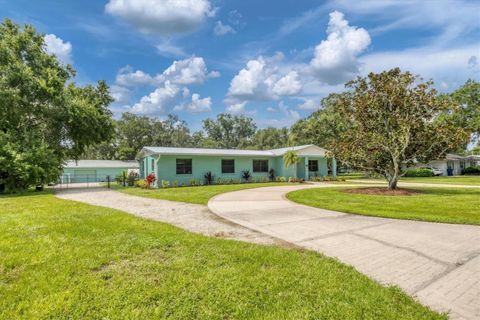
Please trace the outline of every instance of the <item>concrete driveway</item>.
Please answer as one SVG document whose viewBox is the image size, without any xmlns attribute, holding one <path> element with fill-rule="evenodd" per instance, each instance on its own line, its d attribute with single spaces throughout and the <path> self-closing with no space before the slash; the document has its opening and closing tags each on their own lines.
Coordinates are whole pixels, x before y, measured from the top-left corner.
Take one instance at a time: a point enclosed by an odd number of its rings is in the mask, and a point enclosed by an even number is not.
<svg viewBox="0 0 480 320">
<path fill-rule="evenodd" d="M 328 185 L 303 185 L 301 186 L 269 187 L 245 190 L 222 194 L 211 199 L 208 205 L 211 211 L 226 219 L 257 231 L 324 254 L 333 257 L 353 266 L 358 270 L 384 284 L 397 285 L 426 305 L 441 312 L 449 312 L 451 319 L 480 319 L 480 226 L 446 224 L 401 220 L 354 215 L 314 208 L 293 203 L 285 198 L 286 193 L 300 189 L 316 187 L 328 187 Z"/>
</svg>

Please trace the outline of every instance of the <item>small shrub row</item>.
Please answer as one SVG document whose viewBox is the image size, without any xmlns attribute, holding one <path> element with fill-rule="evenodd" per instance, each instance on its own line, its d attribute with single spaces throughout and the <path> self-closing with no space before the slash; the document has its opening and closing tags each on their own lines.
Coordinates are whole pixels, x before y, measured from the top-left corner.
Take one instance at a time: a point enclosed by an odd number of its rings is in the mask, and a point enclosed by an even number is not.
<svg viewBox="0 0 480 320">
<path fill-rule="evenodd" d="M 462 170 L 462 175 L 480 175 L 480 166 L 469 166 L 471 167 L 467 167 Z"/>
<path fill-rule="evenodd" d="M 312 177 L 311 180 L 316 182 L 333 181 L 345 181 L 345 179 L 343 178 L 339 178 L 327 176 L 314 176 L 316 177 Z"/>
<path fill-rule="evenodd" d="M 410 169 L 407 169 L 405 172 L 404 176 L 407 177 L 430 177 L 434 176 L 434 174 L 432 170 L 427 168 L 414 168 Z"/>
</svg>

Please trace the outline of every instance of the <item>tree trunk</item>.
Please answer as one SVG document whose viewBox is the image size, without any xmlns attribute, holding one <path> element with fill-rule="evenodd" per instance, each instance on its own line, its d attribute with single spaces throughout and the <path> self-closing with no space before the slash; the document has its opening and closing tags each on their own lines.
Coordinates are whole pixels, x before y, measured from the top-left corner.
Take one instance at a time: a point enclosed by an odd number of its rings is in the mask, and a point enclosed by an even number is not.
<svg viewBox="0 0 480 320">
<path fill-rule="evenodd" d="M 398 176 L 395 175 L 395 176 L 391 178 L 388 182 L 388 188 L 391 189 L 396 189 L 397 187 L 398 180 Z"/>
</svg>

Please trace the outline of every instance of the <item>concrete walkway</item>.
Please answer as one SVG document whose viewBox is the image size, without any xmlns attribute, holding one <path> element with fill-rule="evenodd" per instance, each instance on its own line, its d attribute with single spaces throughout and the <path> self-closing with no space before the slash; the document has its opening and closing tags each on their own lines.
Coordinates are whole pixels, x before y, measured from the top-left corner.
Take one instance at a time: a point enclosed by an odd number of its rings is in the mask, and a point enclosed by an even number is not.
<svg viewBox="0 0 480 320">
<path fill-rule="evenodd" d="M 444 224 L 370 217 L 343 213 L 314 208 L 293 203 L 285 198 L 285 194 L 291 191 L 307 188 L 331 187 L 331 185 L 303 185 L 301 186 L 269 187 L 245 190 L 222 194 L 211 199 L 208 205 L 211 211 L 228 220 L 279 239 L 335 257 L 384 284 L 397 285 L 426 305 L 441 312 L 449 312 L 451 319 L 480 319 L 480 226 Z"/>
</svg>

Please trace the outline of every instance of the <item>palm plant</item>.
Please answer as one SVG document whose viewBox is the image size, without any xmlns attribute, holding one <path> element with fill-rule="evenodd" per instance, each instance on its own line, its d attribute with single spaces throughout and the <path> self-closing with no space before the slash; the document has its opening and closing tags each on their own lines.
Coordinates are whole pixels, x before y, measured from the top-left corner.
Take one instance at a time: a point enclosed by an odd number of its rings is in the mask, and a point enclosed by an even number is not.
<svg viewBox="0 0 480 320">
<path fill-rule="evenodd" d="M 297 153 L 293 149 L 288 151 L 283 155 L 283 159 L 285 167 L 295 166 L 294 167 L 294 174 L 296 179 L 297 177 L 297 164 L 299 160 L 299 157 Z"/>
</svg>

